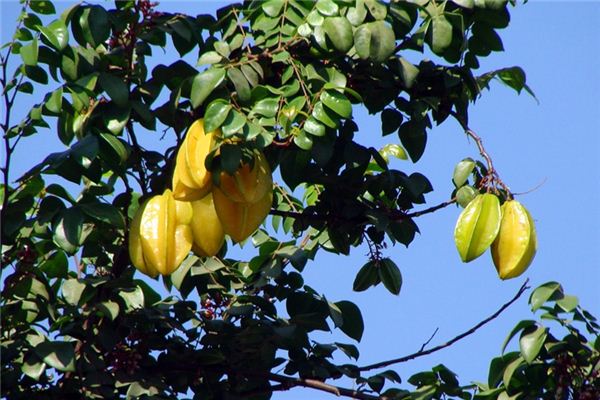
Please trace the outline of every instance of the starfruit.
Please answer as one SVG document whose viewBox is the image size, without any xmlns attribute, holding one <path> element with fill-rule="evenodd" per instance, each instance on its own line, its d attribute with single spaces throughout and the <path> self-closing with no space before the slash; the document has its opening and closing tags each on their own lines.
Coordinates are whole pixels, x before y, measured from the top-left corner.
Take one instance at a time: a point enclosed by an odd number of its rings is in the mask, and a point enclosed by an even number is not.
<svg viewBox="0 0 600 400">
<path fill-rule="evenodd" d="M 190 126 L 177 154 L 175 167 L 172 184 L 174 197 L 179 200 L 185 200 L 189 201 L 199 199 L 205 196 L 211 190 L 212 184 L 211 172 L 206 169 L 205 164 L 206 157 L 212 150 L 214 146 L 216 137 L 220 135 L 220 131 L 206 132 L 205 133 L 203 119 L 198 119 Z"/>
<path fill-rule="evenodd" d="M 199 200 L 191 202 L 193 213 L 192 220 L 190 224 L 193 235 L 193 240 L 192 251 L 200 257 L 213 256 L 217 254 L 223 245 L 225 234 L 218 216 L 215 209 L 212 192 Z"/>
<path fill-rule="evenodd" d="M 214 186 L 213 194 L 215 209 L 223 228 L 224 232 L 230 236 L 236 242 L 241 242 L 250 236 L 260 225 L 269 213 L 272 204 L 273 196 L 272 190 L 267 191 L 263 197 L 259 201 L 252 203 L 233 201 L 218 188 Z"/>
<path fill-rule="evenodd" d="M 192 207 L 190 203 L 175 200 L 170 190 L 166 190 L 163 194 L 152 197 L 140 207 L 131 224 L 129 238 L 129 248 L 130 258 L 135 267 L 152 278 L 159 274 L 168 275 L 175 271 L 188 254 L 191 249 L 193 239 L 191 227 L 189 225 L 192 219 Z"/>
<path fill-rule="evenodd" d="M 495 195 L 487 193 L 478 195 L 471 201 L 461 213 L 456 224 L 454 234 L 455 243 L 461 258 L 463 262 L 469 262 L 483 254 L 491 245 L 498 234 L 500 228 L 501 212 L 499 201 Z"/>
<path fill-rule="evenodd" d="M 501 279 L 508 279 L 516 277 L 522 274 L 528 267 L 531 263 L 535 255 L 537 248 L 537 239 L 534 223 L 529 213 L 524 206 L 517 201 L 513 200 L 508 200 L 502 206 L 502 215 L 499 233 L 491 247 L 492 258 L 495 266 Z"/>
<path fill-rule="evenodd" d="M 273 187 L 272 173 L 267 160 L 262 152 L 256 150 L 253 165 L 249 163 L 245 163 L 231 175 L 224 171 L 220 173 L 218 187 L 231 201 L 243 203 L 254 203 L 262 200 L 267 192 L 271 192 Z"/>
</svg>

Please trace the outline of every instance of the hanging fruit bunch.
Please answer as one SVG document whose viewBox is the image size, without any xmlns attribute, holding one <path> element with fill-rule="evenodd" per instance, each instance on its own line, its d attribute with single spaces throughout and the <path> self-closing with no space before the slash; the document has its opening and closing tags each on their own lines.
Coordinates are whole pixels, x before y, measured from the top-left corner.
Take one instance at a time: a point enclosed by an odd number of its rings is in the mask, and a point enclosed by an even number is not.
<svg viewBox="0 0 600 400">
<path fill-rule="evenodd" d="M 537 238 L 534 223 L 527 209 L 520 203 L 513 199 L 513 195 L 496 174 L 490 159 L 483 149 L 480 139 L 471 131 L 466 132 L 475 138 L 482 154 L 487 161 L 487 165 L 468 158 L 458 163 L 454 170 L 453 181 L 456 187 L 455 199 L 464 209 L 459 216 L 454 231 L 454 240 L 462 262 L 469 262 L 481 256 L 486 250 L 490 249 L 493 262 L 500 278 L 504 280 L 520 276 L 529 266 L 533 260 L 537 249 Z M 475 178 L 475 185 L 469 185 L 468 179 L 472 174 Z"/>
<path fill-rule="evenodd" d="M 206 158 L 215 149 L 220 138 L 220 131 L 205 132 L 203 120 L 199 119 L 191 125 L 178 151 L 172 181 L 173 191 L 167 189 L 162 195 L 155 196 L 145 202 L 138 210 L 132 222 L 129 237 L 129 251 L 132 262 L 137 269 L 153 278 L 159 274 L 168 275 L 175 271 L 191 250 L 200 257 L 215 256 L 224 244 L 226 233 L 236 242 L 244 241 L 260 226 L 268 214 L 271 207 L 273 196 L 273 183 L 271 169 L 263 153 L 253 149 L 250 161 L 244 162 L 231 174 L 223 170 L 215 176 L 206 168 Z"/>
</svg>

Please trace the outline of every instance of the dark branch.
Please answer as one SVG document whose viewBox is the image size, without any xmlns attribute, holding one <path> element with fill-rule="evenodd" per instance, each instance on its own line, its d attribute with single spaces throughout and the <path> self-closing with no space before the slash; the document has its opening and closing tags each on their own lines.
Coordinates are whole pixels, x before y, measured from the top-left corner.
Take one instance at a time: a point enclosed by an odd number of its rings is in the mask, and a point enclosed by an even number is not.
<svg viewBox="0 0 600 400">
<path fill-rule="evenodd" d="M 334 386 L 318 380 L 314 379 L 293 378 L 276 374 L 269 374 L 269 380 L 280 383 L 280 385 L 270 387 L 273 391 L 277 390 L 279 391 L 288 390 L 294 387 L 304 387 L 318 390 L 339 396 L 365 400 L 385 400 L 389 398 L 382 396 L 376 396 L 355 390 Z"/>
<path fill-rule="evenodd" d="M 458 341 L 474 333 L 483 326 L 496 318 L 510 306 L 519 299 L 524 292 L 528 289 L 528 279 L 527 279 L 512 299 L 500 307 L 497 311 L 468 330 L 462 333 L 445 343 L 439 345 L 427 350 L 421 350 L 415 353 L 406 356 L 365 366 L 359 368 L 358 371 L 364 371 L 386 367 L 390 365 L 401 363 L 439 351 L 452 345 Z"/>
</svg>

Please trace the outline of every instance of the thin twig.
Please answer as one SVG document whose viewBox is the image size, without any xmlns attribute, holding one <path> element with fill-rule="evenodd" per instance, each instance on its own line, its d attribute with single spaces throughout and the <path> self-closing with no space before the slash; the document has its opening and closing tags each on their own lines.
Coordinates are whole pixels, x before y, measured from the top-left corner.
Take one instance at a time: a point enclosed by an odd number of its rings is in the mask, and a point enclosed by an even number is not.
<svg viewBox="0 0 600 400">
<path fill-rule="evenodd" d="M 405 214 L 404 217 L 407 218 L 414 218 L 431 213 L 455 203 L 456 202 L 456 198 L 452 198 L 451 200 L 446 201 L 434 206 L 430 207 L 426 209 Z"/>
<path fill-rule="evenodd" d="M 436 328 L 430 337 L 427 341 L 423 343 L 419 351 L 424 351 L 425 347 L 430 343 L 435 336 L 439 330 L 440 329 L 436 327 Z"/>
<path fill-rule="evenodd" d="M 528 284 L 529 280 L 527 279 L 522 285 L 518 291 L 512 299 L 503 305 L 494 313 L 468 330 L 458 335 L 447 342 L 426 350 L 421 350 L 412 354 L 394 359 L 360 367 L 357 369 L 360 371 L 364 371 L 386 367 L 390 365 L 401 363 L 439 351 L 452 345 L 458 341 L 472 334 L 485 325 L 496 318 L 510 306 L 519 299 L 524 292 L 529 288 Z"/>
<path fill-rule="evenodd" d="M 281 385 L 271 387 L 272 389 L 281 391 L 290 389 L 294 387 L 303 387 L 310 388 L 336 395 L 338 397 L 342 396 L 356 399 L 373 400 L 377 399 L 380 400 L 385 400 L 389 398 L 385 396 L 374 396 L 366 393 L 351 389 L 344 388 L 328 384 L 324 382 L 314 379 L 298 378 L 294 378 L 276 374 L 269 374 L 268 376 L 269 380 L 280 383 Z"/>
</svg>

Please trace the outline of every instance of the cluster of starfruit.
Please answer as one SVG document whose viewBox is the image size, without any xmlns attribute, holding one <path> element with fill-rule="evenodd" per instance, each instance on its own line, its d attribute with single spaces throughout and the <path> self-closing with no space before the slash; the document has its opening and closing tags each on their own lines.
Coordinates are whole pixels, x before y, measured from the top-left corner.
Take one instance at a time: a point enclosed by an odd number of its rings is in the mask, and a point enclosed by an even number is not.
<svg viewBox="0 0 600 400">
<path fill-rule="evenodd" d="M 525 207 L 516 200 L 510 199 L 500 205 L 500 200 L 496 195 L 489 193 L 476 195 L 466 206 L 458 218 L 454 233 L 455 244 L 463 262 L 469 262 L 480 256 L 489 248 L 500 279 L 509 279 L 521 275 L 531 263 L 535 255 L 537 247 L 537 240 L 535 226 L 530 214 Z"/>
<path fill-rule="evenodd" d="M 154 196 L 142 204 L 132 222 L 129 238 L 129 251 L 131 260 L 135 267 L 149 276 L 168 275 L 175 271 L 191 250 L 197 255 L 203 257 L 216 255 L 222 247 L 227 234 L 236 242 L 244 241 L 259 227 L 269 213 L 273 197 L 273 185 L 271 169 L 263 153 L 258 150 L 253 151 L 253 159 L 244 163 L 232 174 L 223 171 L 215 176 L 206 168 L 205 159 L 215 149 L 221 131 L 205 132 L 203 120 L 197 120 L 190 127 L 178 151 L 172 181 L 172 190 L 166 190 L 162 195 Z"/>
</svg>

